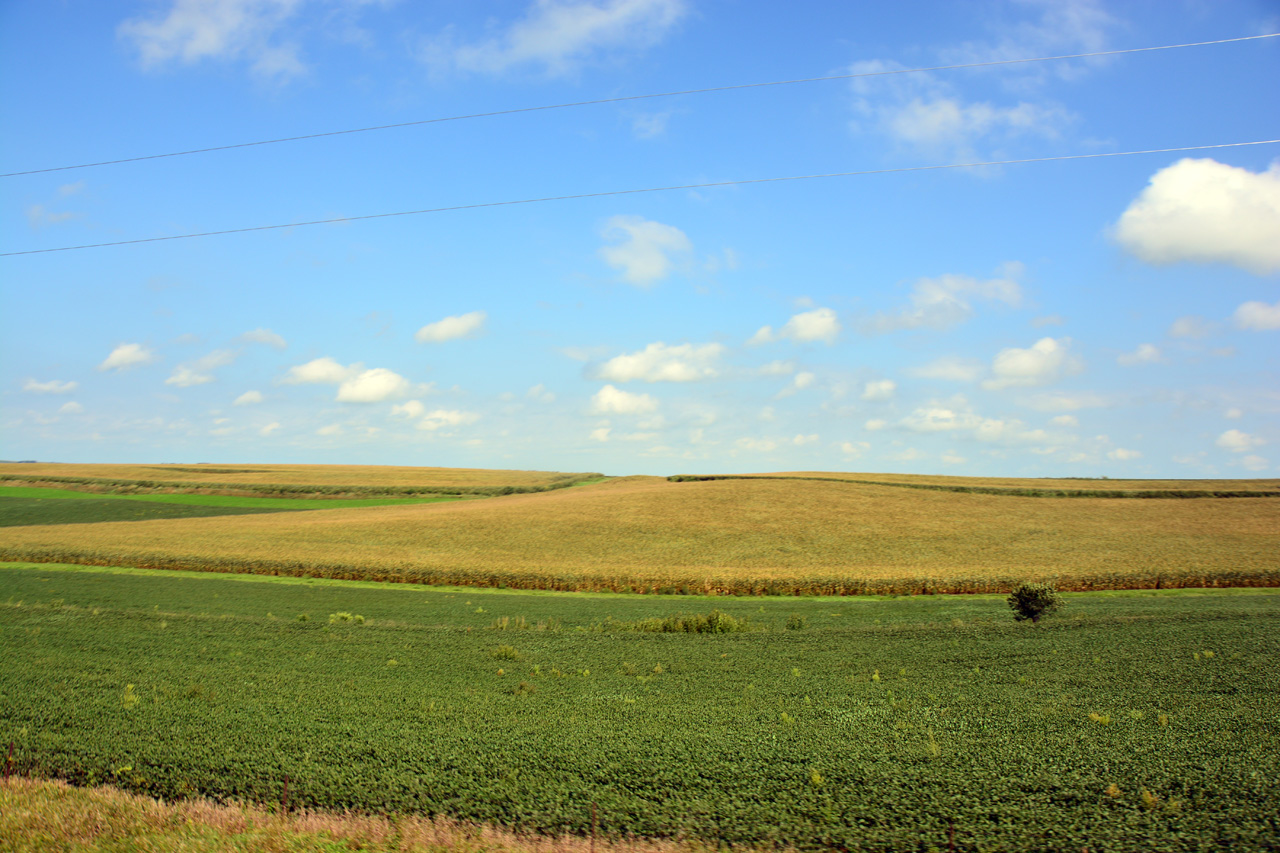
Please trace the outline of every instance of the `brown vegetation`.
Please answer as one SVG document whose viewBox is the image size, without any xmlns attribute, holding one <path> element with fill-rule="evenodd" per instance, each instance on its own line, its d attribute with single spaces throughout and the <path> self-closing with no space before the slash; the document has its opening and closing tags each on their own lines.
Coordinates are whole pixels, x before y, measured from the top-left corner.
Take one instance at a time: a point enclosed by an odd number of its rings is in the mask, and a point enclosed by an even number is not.
<svg viewBox="0 0 1280 853">
<path fill-rule="evenodd" d="M 0 539 L 2 559 L 549 589 L 827 594 L 1006 591 L 1018 580 L 1054 582 L 1059 589 L 1280 585 L 1280 502 L 1273 498 L 1209 500 L 1023 497 L 921 490 L 820 480 L 750 479 L 674 483 L 655 477 L 629 477 L 569 490 L 446 504 L 329 510 L 306 513 L 6 529 Z"/>
<path fill-rule="evenodd" d="M 242 853 L 280 853 L 284 851 L 345 849 L 384 853 L 399 851 L 418 853 L 450 851 L 504 853 L 671 853 L 704 849 L 693 845 L 651 841 L 611 842 L 572 837 L 556 838 L 520 835 L 495 827 L 469 825 L 445 819 L 414 816 L 391 817 L 323 812 L 290 812 L 242 804 L 221 805 L 201 798 L 169 803 L 127 793 L 111 787 L 75 788 L 62 782 L 16 778 L 0 783 L 0 848 L 17 853 L 116 851 L 120 850 L 235 851 Z"/>
</svg>

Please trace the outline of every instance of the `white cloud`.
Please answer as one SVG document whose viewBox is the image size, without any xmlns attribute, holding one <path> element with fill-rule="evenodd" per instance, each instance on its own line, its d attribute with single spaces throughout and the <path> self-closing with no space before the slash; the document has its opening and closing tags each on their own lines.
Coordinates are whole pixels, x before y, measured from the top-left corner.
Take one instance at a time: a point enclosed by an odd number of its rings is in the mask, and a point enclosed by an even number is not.
<svg viewBox="0 0 1280 853">
<path fill-rule="evenodd" d="M 330 357 L 323 357 L 311 361 L 305 364 L 292 367 L 281 381 L 286 384 L 337 384 L 345 381 L 359 371 L 362 366 L 358 363 L 346 368 Z"/>
<path fill-rule="evenodd" d="M 892 399 L 896 390 L 896 383 L 892 380 L 886 379 L 884 380 L 870 381 L 866 383 L 862 396 L 862 399 L 870 401 L 880 401 Z"/>
<path fill-rule="evenodd" d="M 1256 455 L 1249 455 L 1244 457 L 1240 460 L 1240 464 L 1248 470 L 1255 472 L 1259 472 L 1267 470 L 1270 466 L 1269 462 L 1266 458 Z"/>
<path fill-rule="evenodd" d="M 539 402 L 546 403 L 554 402 L 556 398 L 555 393 L 548 390 L 543 384 L 540 383 L 530 387 L 526 393 L 526 398 Z"/>
<path fill-rule="evenodd" d="M 1169 337 L 1197 339 L 1205 337 L 1211 333 L 1213 328 L 1203 317 L 1189 315 L 1177 319 L 1172 323 L 1168 332 Z"/>
<path fill-rule="evenodd" d="M 415 419 L 421 417 L 425 411 L 425 407 L 419 400 L 409 400 L 404 403 L 393 405 L 391 414 L 395 416 L 407 417 L 411 419 Z"/>
<path fill-rule="evenodd" d="M 940 457 L 941 461 L 947 464 L 956 465 L 965 463 L 967 459 L 959 455 L 953 451 L 945 451 Z"/>
<path fill-rule="evenodd" d="M 870 444 L 866 442 L 841 442 L 840 451 L 850 458 L 856 458 L 862 455 L 870 448 Z"/>
<path fill-rule="evenodd" d="M 1124 353 L 1117 357 L 1117 363 L 1122 366 L 1135 366 L 1160 362 L 1162 358 L 1160 350 L 1153 344 L 1143 343 L 1133 353 Z"/>
<path fill-rule="evenodd" d="M 792 387 L 796 390 L 802 390 L 813 385 L 816 380 L 816 376 L 811 372 L 804 371 L 796 374 L 793 379 Z"/>
<path fill-rule="evenodd" d="M 240 406 L 257 404 L 263 402 L 264 398 L 260 392 L 255 390 L 250 390 L 245 392 L 235 399 L 232 405 Z"/>
<path fill-rule="evenodd" d="M 657 410 L 658 402 L 648 394 L 634 394 L 616 388 L 612 385 L 606 385 L 592 397 L 592 411 L 596 413 L 642 414 Z"/>
<path fill-rule="evenodd" d="M 803 446 L 814 443 L 819 442 L 819 434 L 813 434 L 805 435 L 803 434 L 797 434 L 792 440 L 792 444 L 796 446 Z"/>
<path fill-rule="evenodd" d="M 1228 419 L 1238 419 L 1242 417 L 1244 413 L 1241 409 L 1233 407 L 1224 412 L 1224 417 Z"/>
<path fill-rule="evenodd" d="M 281 428 L 281 424 L 278 422 L 272 422 L 260 428 L 259 433 L 260 435 L 265 437 L 270 435 Z"/>
<path fill-rule="evenodd" d="M 1028 348 L 1005 348 L 998 353 L 992 365 L 993 378 L 983 382 L 981 387 L 991 390 L 998 390 L 1013 386 L 1029 386 L 1042 385 L 1054 380 L 1064 373 L 1076 371 L 1079 365 L 1068 353 L 1070 338 L 1055 339 L 1046 336 Z"/>
<path fill-rule="evenodd" d="M 170 377 L 165 380 L 165 384 L 183 388 L 204 384 L 215 381 L 211 371 L 219 367 L 225 366 L 233 362 L 236 357 L 236 353 L 225 350 L 216 350 L 195 361 L 177 365 Z"/>
<path fill-rule="evenodd" d="M 79 214 L 68 212 L 57 212 L 51 211 L 41 204 L 32 204 L 26 208 L 26 215 L 30 226 L 34 229 L 38 229 L 48 225 L 59 224 L 76 218 Z"/>
<path fill-rule="evenodd" d="M 1060 415 L 1051 419 L 1050 423 L 1056 426 L 1069 427 L 1079 427 L 1079 419 L 1072 415 Z"/>
<path fill-rule="evenodd" d="M 610 431 L 609 427 L 605 426 L 594 429 L 589 435 L 589 439 L 602 442 L 608 441 Z"/>
<path fill-rule="evenodd" d="M 794 362 L 789 361 L 775 360 L 756 369 L 756 374 L 760 376 L 779 376 L 790 375 L 796 371 L 796 366 Z"/>
<path fill-rule="evenodd" d="M 315 434 L 323 436 L 334 436 L 343 434 L 345 432 L 341 424 L 331 424 L 317 429 Z"/>
<path fill-rule="evenodd" d="M 306 69 L 298 55 L 298 47 L 287 39 L 279 40 L 274 37 L 284 24 L 303 5 L 303 0 L 174 0 L 167 14 L 148 18 L 136 18 L 125 21 L 118 27 L 118 34 L 136 47 L 142 66 L 149 68 L 160 66 L 172 61 L 193 64 L 205 59 L 244 59 L 251 63 L 252 70 L 259 76 L 281 78 L 300 74 Z"/>
<path fill-rule="evenodd" d="M 888 422 L 883 419 L 869 419 L 864 424 L 864 428 L 869 431 L 878 431 L 883 429 L 888 426 Z"/>
<path fill-rule="evenodd" d="M 1026 101 L 1003 105 L 965 100 L 953 84 L 929 74 L 918 73 L 857 79 L 853 81 L 855 113 L 870 127 L 922 152 L 939 156 L 972 157 L 977 142 L 985 138 L 1005 142 L 1024 136 L 1056 137 L 1075 117 L 1057 104 Z M 880 60 L 854 62 L 849 71 L 854 74 L 882 73 L 905 68 L 900 63 Z"/>
<path fill-rule="evenodd" d="M 1076 411 L 1087 408 L 1103 408 L 1109 405 L 1108 401 L 1100 395 L 1090 392 L 1068 393 L 1064 392 L 1041 393 L 1026 401 L 1030 408 L 1043 412 L 1067 412 Z"/>
<path fill-rule="evenodd" d="M 368 403 L 381 402 L 391 398 L 403 396 L 410 392 L 410 383 L 404 377 L 385 368 L 374 368 L 360 373 L 345 380 L 340 384 L 336 398 L 337 402 L 347 402 Z"/>
<path fill-rule="evenodd" d="M 99 371 L 115 370 L 120 371 L 152 362 L 156 356 L 144 346 L 136 343 L 118 345 L 98 367 Z"/>
<path fill-rule="evenodd" d="M 73 392 L 78 386 L 78 382 L 72 381 L 51 380 L 44 382 L 40 382 L 33 379 L 27 379 L 23 385 L 23 390 L 30 393 L 45 394 L 65 394 Z"/>
<path fill-rule="evenodd" d="M 1127 449 L 1118 447 L 1108 452 L 1106 456 L 1111 459 L 1119 461 L 1128 461 L 1141 458 L 1142 454 L 1140 451 Z"/>
<path fill-rule="evenodd" d="M 58 411 L 63 414 L 78 414 L 83 412 L 83 407 L 78 403 L 74 401 L 68 401 L 61 406 Z"/>
<path fill-rule="evenodd" d="M 748 341 L 748 345 L 757 345 L 783 339 L 789 339 L 800 342 L 822 341 L 832 345 L 842 329 L 835 312 L 828 308 L 820 308 L 812 311 L 799 313 L 791 317 L 781 330 L 775 333 L 771 326 L 764 326 Z"/>
<path fill-rule="evenodd" d="M 641 50 L 657 43 L 687 11 L 683 0 L 535 0 L 524 17 L 508 26 L 495 37 L 472 44 L 454 44 L 453 31 L 447 31 L 427 46 L 423 57 L 434 66 L 469 72 L 498 73 L 524 66 L 540 67 L 549 75 L 565 75 L 608 52 Z"/>
<path fill-rule="evenodd" d="M 618 382 L 641 380 L 647 382 L 687 382 L 715 378 L 718 374 L 715 363 L 724 350 L 723 346 L 716 344 L 667 346 L 663 341 L 649 344 L 643 351 L 617 356 L 604 363 L 596 372 L 596 378 Z"/>
<path fill-rule="evenodd" d="M 476 422 L 480 416 L 473 412 L 453 410 L 435 410 L 425 416 L 417 425 L 419 429 L 430 431 L 436 431 L 444 428 L 465 425 Z"/>
<path fill-rule="evenodd" d="M 983 366 L 975 360 L 956 357 L 943 357 L 920 367 L 906 369 L 909 375 L 924 378 L 963 382 L 973 382 L 981 376 L 984 370 Z"/>
<path fill-rule="evenodd" d="M 743 450 L 751 452 L 770 452 L 776 450 L 778 446 L 778 442 L 767 439 L 761 439 L 749 437 L 745 437 L 738 439 L 735 443 L 736 447 Z"/>
<path fill-rule="evenodd" d="M 245 342 L 265 344 L 276 349 L 285 349 L 287 346 L 285 339 L 277 333 L 265 328 L 258 328 L 245 333 L 239 336 L 239 340 Z"/>
<path fill-rule="evenodd" d="M 1258 301 L 1250 301 L 1239 306 L 1234 314 L 1234 319 L 1238 327 L 1258 331 L 1270 331 L 1280 329 L 1280 301 L 1273 305 Z"/>
<path fill-rule="evenodd" d="M 675 269 L 678 260 L 692 252 L 692 243 L 681 230 L 672 226 L 634 216 L 615 216 L 610 219 L 602 233 L 607 240 L 620 241 L 615 245 L 602 247 L 599 251 L 601 257 L 608 265 L 621 272 L 626 281 L 639 286 L 648 286 L 668 277 Z"/>
<path fill-rule="evenodd" d="M 1164 265 L 1183 261 L 1232 264 L 1259 275 L 1280 271 L 1280 160 L 1273 164 L 1267 172 L 1256 173 L 1209 159 L 1184 158 L 1153 175 L 1148 186 L 1127 208 L 1114 227 L 1114 237 L 1128 251 L 1148 263 Z"/>
<path fill-rule="evenodd" d="M 415 335 L 415 339 L 420 343 L 441 343 L 446 341 L 474 336 L 481 330 L 487 318 L 486 311 L 475 311 L 463 315 L 446 317 L 438 321 L 422 326 Z"/>
<path fill-rule="evenodd" d="M 1231 429 L 1221 434 L 1214 443 L 1219 447 L 1235 453 L 1242 453 L 1267 443 L 1261 438 L 1235 429 Z"/>
</svg>

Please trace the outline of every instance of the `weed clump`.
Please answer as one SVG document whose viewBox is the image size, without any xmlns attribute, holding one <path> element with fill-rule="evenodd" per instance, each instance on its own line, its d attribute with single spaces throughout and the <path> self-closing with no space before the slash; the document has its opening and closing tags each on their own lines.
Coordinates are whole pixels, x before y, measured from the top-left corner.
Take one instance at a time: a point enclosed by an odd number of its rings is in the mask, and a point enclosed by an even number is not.
<svg viewBox="0 0 1280 853">
<path fill-rule="evenodd" d="M 653 617 L 637 620 L 618 620 L 611 617 L 592 626 L 594 631 L 632 631 L 650 633 L 732 633 L 756 630 L 747 617 L 735 617 L 717 609 L 705 614 L 676 614 L 664 617 Z"/>
</svg>

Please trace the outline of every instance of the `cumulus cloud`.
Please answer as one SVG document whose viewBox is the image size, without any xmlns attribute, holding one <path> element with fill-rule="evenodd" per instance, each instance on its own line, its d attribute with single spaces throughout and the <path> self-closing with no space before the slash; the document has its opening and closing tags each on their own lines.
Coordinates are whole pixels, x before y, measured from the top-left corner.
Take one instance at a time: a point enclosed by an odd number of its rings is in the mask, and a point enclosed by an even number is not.
<svg viewBox="0 0 1280 853">
<path fill-rule="evenodd" d="M 675 269 L 677 264 L 692 252 L 692 244 L 688 237 L 676 227 L 634 216 L 615 216 L 609 220 L 602 233 L 605 238 L 617 243 L 599 249 L 600 256 L 608 265 L 621 272 L 626 281 L 639 286 L 648 286 L 668 277 Z"/>
<path fill-rule="evenodd" d="M 216 350 L 195 361 L 181 364 L 176 367 L 170 377 L 165 380 L 165 384 L 171 385 L 182 388 L 204 384 L 215 381 L 211 371 L 219 367 L 225 366 L 233 362 L 236 357 L 236 353 L 225 350 Z"/>
<path fill-rule="evenodd" d="M 380 402 L 409 393 L 411 385 L 403 376 L 385 368 L 376 368 L 363 371 L 342 381 L 335 399 L 339 402 L 371 403 Z"/>
<path fill-rule="evenodd" d="M 1128 461 L 1141 458 L 1143 454 L 1139 451 L 1117 447 L 1106 454 L 1109 459 L 1120 461 Z"/>
<path fill-rule="evenodd" d="M 956 465 L 965 463 L 967 459 L 959 455 L 953 451 L 945 451 L 940 457 L 941 461 L 950 465 Z"/>
<path fill-rule="evenodd" d="M 910 368 L 905 371 L 910 375 L 922 378 L 964 382 L 971 382 L 976 380 L 982 375 L 984 368 L 982 364 L 974 360 L 957 357 L 942 357 L 920 367 Z"/>
<path fill-rule="evenodd" d="M 602 442 L 608 441 L 610 430 L 609 426 L 595 428 L 589 435 L 589 439 Z"/>
<path fill-rule="evenodd" d="M 1251 301 L 1242 304 L 1235 310 L 1234 317 L 1236 325 L 1241 328 L 1257 331 L 1270 331 L 1280 329 L 1280 301 L 1272 305 L 1258 301 Z"/>
<path fill-rule="evenodd" d="M 143 345 L 134 343 L 118 345 L 96 369 L 103 371 L 113 370 L 120 371 L 152 362 L 155 358 L 154 354 Z"/>
<path fill-rule="evenodd" d="M 618 389 L 612 385 L 606 385 L 592 397 L 592 412 L 599 414 L 615 413 L 620 414 L 642 414 L 654 411 L 658 408 L 658 401 L 648 394 L 635 394 Z"/>
<path fill-rule="evenodd" d="M 1185 261 L 1230 264 L 1259 275 L 1280 271 L 1280 160 L 1273 164 L 1267 172 L 1256 173 L 1209 159 L 1185 158 L 1155 174 L 1141 194 L 1126 209 L 1113 229 L 1115 239 L 1128 251 L 1148 263 L 1162 265 Z"/>
<path fill-rule="evenodd" d="M 264 396 L 258 391 L 254 390 L 250 390 L 245 392 L 235 399 L 232 405 L 240 406 L 257 404 L 263 402 Z"/>
<path fill-rule="evenodd" d="M 1051 419 L 1050 423 L 1056 426 L 1069 427 L 1079 427 L 1079 422 L 1078 418 L 1072 415 L 1059 415 Z"/>
<path fill-rule="evenodd" d="M 417 425 L 418 429 L 429 431 L 437 431 L 445 428 L 465 425 L 476 422 L 480 417 L 477 413 L 457 410 L 445 410 L 441 409 L 430 412 Z"/>
<path fill-rule="evenodd" d="M 899 330 L 921 328 L 946 329 L 965 321 L 973 314 L 972 300 L 977 299 L 1002 302 L 1015 307 L 1021 303 L 1022 293 L 1017 278 L 1024 270 L 1020 263 L 1010 262 L 1002 268 L 1000 277 L 986 280 L 980 280 L 969 276 L 949 274 L 934 278 L 922 278 L 916 281 L 909 298 L 912 305 L 895 314 L 879 314 L 864 325 L 869 333 L 885 333 Z"/>
<path fill-rule="evenodd" d="M 415 419 L 421 417 L 425 411 L 425 407 L 419 400 L 409 400 L 404 403 L 393 405 L 391 412 L 393 416 L 406 417 L 411 419 Z"/>
<path fill-rule="evenodd" d="M 1219 447 L 1235 453 L 1242 453 L 1267 443 L 1261 438 L 1236 429 L 1231 429 L 1221 434 L 1214 443 Z"/>
<path fill-rule="evenodd" d="M 264 437 L 269 436 L 281 428 L 281 424 L 278 422 L 272 422 L 265 425 L 259 429 L 259 434 Z"/>
<path fill-rule="evenodd" d="M 1172 323 L 1168 331 L 1170 337 L 1179 338 L 1198 339 L 1208 336 L 1213 330 L 1213 326 L 1200 316 L 1189 315 L 1177 319 Z"/>
<path fill-rule="evenodd" d="M 475 311 L 463 315 L 446 317 L 441 320 L 425 325 L 415 334 L 415 339 L 420 343 L 440 343 L 452 340 L 474 336 L 481 331 L 487 318 L 486 311 Z"/>
<path fill-rule="evenodd" d="M 1007 348 L 1000 351 L 993 362 L 992 369 L 993 377 L 983 382 L 981 387 L 991 390 L 998 390 L 1013 386 L 1033 386 L 1047 384 L 1065 373 L 1076 371 L 1080 365 L 1068 352 L 1070 338 L 1055 339 L 1046 336 L 1028 348 Z"/>
<path fill-rule="evenodd" d="M 949 401 L 935 402 L 919 407 L 898 422 L 900 427 L 916 433 L 940 433 L 953 432 L 965 434 L 979 441 L 998 444 L 1063 443 L 1073 440 L 1070 436 L 1051 434 L 1042 429 L 1032 429 L 1018 419 L 989 418 L 975 413 L 963 396 L 957 396 Z"/>
<path fill-rule="evenodd" d="M 870 444 L 866 442 L 855 442 L 845 441 L 840 444 L 840 449 L 843 454 L 850 458 L 856 458 L 862 455 L 870 449 Z"/>
<path fill-rule="evenodd" d="M 51 380 L 42 382 L 27 378 L 23 385 L 23 390 L 28 393 L 47 394 L 65 394 L 73 392 L 78 386 L 78 382 L 70 381 Z"/>
<path fill-rule="evenodd" d="M 321 427 L 316 430 L 316 434 L 322 436 L 332 436 L 341 435 L 345 432 L 343 426 L 339 424 L 332 424 Z"/>
<path fill-rule="evenodd" d="M 892 399 L 896 390 L 896 384 L 893 380 L 885 379 L 867 382 L 862 395 L 862 399 L 870 401 L 882 401 Z"/>
<path fill-rule="evenodd" d="M 291 367 L 281 382 L 288 384 L 338 384 L 348 379 L 360 370 L 361 365 L 357 363 L 346 368 L 330 357 L 323 357 L 311 361 L 305 364 Z"/>
<path fill-rule="evenodd" d="M 265 328 L 258 328 L 245 333 L 239 336 L 239 341 L 250 343 L 259 343 L 267 345 L 277 349 L 285 349 L 287 346 L 285 339 L 277 333 Z"/>
<path fill-rule="evenodd" d="M 304 4 L 303 0 L 173 0 L 167 11 L 154 15 L 127 20 L 118 27 L 118 35 L 133 45 L 144 68 L 154 68 L 176 61 L 186 64 L 194 64 L 206 59 L 242 59 L 249 62 L 253 73 L 266 78 L 285 78 L 305 72 L 297 44 L 278 35 L 284 25 Z"/>
<path fill-rule="evenodd" d="M 1068 393 L 1064 392 L 1054 392 L 1036 395 L 1026 402 L 1033 409 L 1043 412 L 1070 412 L 1088 408 L 1099 408 L 1108 407 L 1109 403 L 1107 399 L 1093 392 Z"/>
<path fill-rule="evenodd" d="M 543 403 L 555 402 L 556 394 L 548 389 L 541 382 L 528 389 L 525 396 L 528 399 Z"/>
<path fill-rule="evenodd" d="M 1248 470 L 1255 472 L 1261 472 L 1266 470 L 1270 467 L 1270 463 L 1266 458 L 1256 455 L 1251 454 L 1242 458 L 1239 463 Z"/>
<path fill-rule="evenodd" d="M 509 25 L 493 37 L 470 44 L 459 44 L 453 30 L 446 31 L 425 46 L 423 58 L 437 69 L 454 69 L 465 72 L 500 73 L 514 68 L 534 67 L 554 76 L 569 74 L 585 64 L 613 52 L 641 50 L 659 42 L 686 13 L 685 0 L 535 0 L 523 18 Z"/>
<path fill-rule="evenodd" d="M 1124 353 L 1117 357 L 1117 363 L 1122 366 L 1136 366 L 1157 363 L 1163 359 L 1159 348 L 1151 344 L 1143 343 L 1133 353 Z"/>
<path fill-rule="evenodd" d="M 878 431 L 887 427 L 888 423 L 885 419 L 869 419 L 864 424 L 864 428 L 869 431 Z"/>
<path fill-rule="evenodd" d="M 764 326 L 747 342 L 750 346 L 786 339 L 802 342 L 822 341 L 832 345 L 842 329 L 835 312 L 827 307 L 814 310 L 793 315 L 779 331 L 775 332 L 771 326 Z"/>
<path fill-rule="evenodd" d="M 655 342 L 638 352 L 616 356 L 599 367 L 596 372 L 596 378 L 617 382 L 625 382 L 639 380 L 647 382 L 687 382 L 714 378 L 719 375 L 716 362 L 725 349 L 718 344 L 693 345 L 689 344 L 669 346 L 662 342 Z"/>
</svg>

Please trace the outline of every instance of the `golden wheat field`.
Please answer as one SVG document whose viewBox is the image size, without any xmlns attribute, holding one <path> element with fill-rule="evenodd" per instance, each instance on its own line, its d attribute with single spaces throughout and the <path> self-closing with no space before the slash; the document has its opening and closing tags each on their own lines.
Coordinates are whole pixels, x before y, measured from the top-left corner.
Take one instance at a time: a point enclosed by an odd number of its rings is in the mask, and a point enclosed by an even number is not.
<svg viewBox="0 0 1280 853">
<path fill-rule="evenodd" d="M 0 558 L 9 559 L 538 588 L 741 593 L 821 592 L 999 591 L 1017 580 L 1054 580 L 1063 589 L 1217 585 L 1274 585 L 1280 577 L 1280 501 L 1274 498 L 1170 499 L 1049 498 L 928 491 L 830 481 L 756 478 L 674 483 L 657 477 L 626 477 L 564 490 L 445 504 L 324 510 L 265 515 L 9 528 L 0 533 Z"/>
<path fill-rule="evenodd" d="M 1176 480 L 1158 480 L 1091 478 L 1028 478 L 866 473 L 795 472 L 774 472 L 743 475 L 757 477 L 828 478 L 865 482 L 892 483 L 913 486 L 942 486 L 950 488 L 984 488 L 1084 491 L 1259 491 L 1280 491 L 1280 479 L 1264 478 L 1241 480 L 1218 479 Z"/>
<path fill-rule="evenodd" d="M 241 464 L 228 465 L 13 463 L 0 463 L 0 479 L 11 480 L 57 482 L 63 478 L 146 482 L 179 485 L 307 486 L 334 487 L 349 486 L 354 490 L 386 488 L 471 488 L 544 486 L 585 475 L 567 474 L 559 472 L 390 466 Z"/>
</svg>

